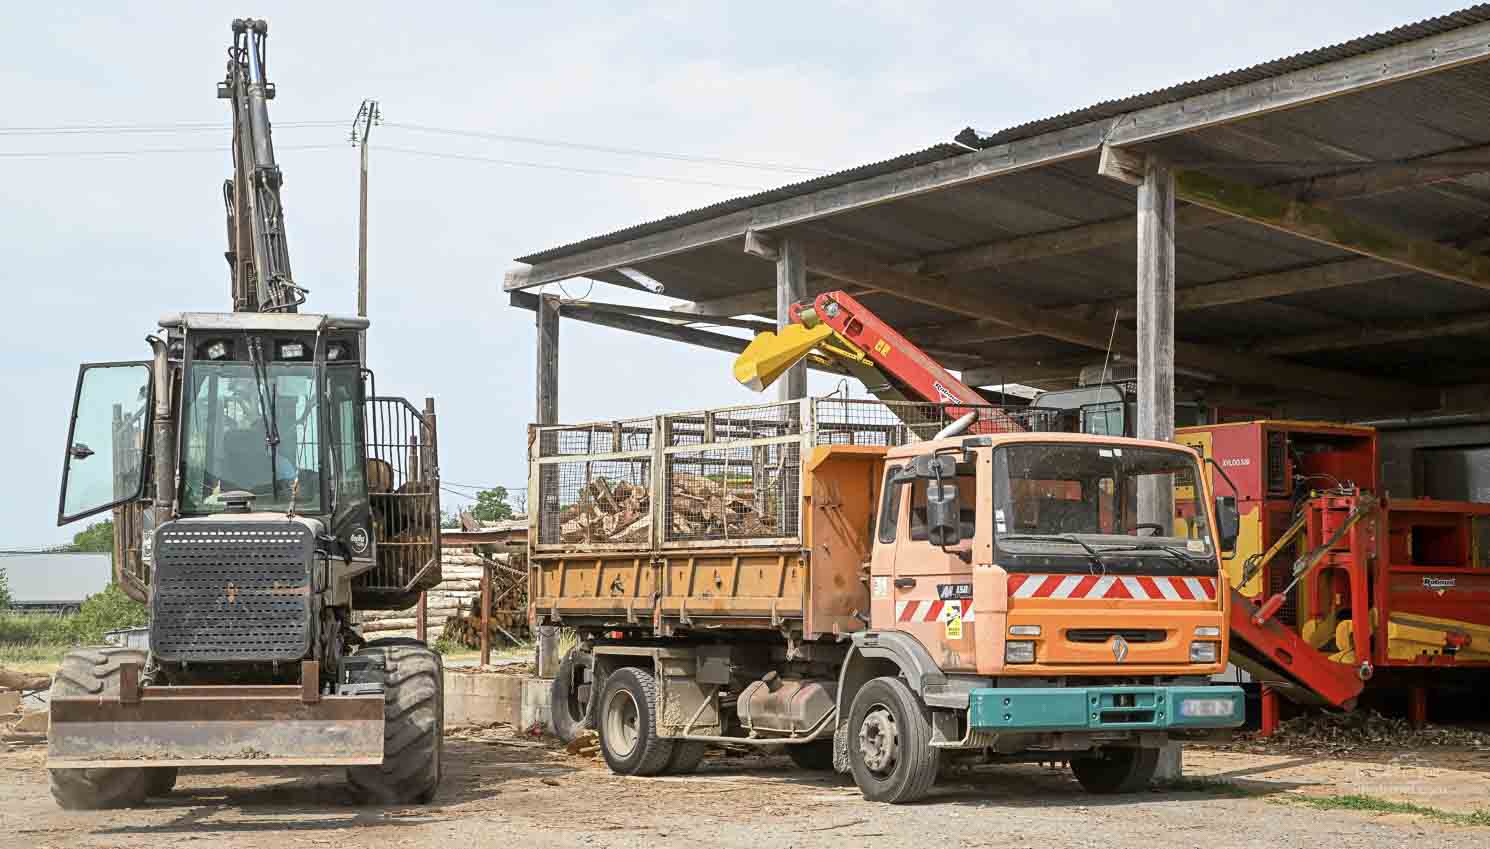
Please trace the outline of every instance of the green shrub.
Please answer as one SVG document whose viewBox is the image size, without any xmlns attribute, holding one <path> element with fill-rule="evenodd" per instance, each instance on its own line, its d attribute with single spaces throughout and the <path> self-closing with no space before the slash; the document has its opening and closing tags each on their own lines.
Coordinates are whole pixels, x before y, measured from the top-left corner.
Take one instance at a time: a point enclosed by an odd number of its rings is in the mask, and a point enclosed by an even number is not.
<svg viewBox="0 0 1490 849">
<path fill-rule="evenodd" d="M 143 625 L 148 621 L 148 610 L 145 605 L 128 597 L 116 583 L 111 582 L 104 590 L 85 599 L 78 614 L 67 617 L 73 643 L 80 645 L 95 645 L 103 642 L 104 634 L 113 630 Z"/>
</svg>

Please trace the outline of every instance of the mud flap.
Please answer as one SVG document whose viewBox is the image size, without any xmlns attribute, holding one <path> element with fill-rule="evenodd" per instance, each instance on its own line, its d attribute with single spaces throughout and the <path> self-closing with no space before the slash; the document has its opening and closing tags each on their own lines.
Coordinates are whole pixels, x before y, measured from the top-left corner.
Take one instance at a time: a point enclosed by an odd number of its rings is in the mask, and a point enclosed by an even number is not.
<svg viewBox="0 0 1490 849">
<path fill-rule="evenodd" d="M 140 688 L 134 701 L 116 698 L 55 698 L 50 705 L 47 768 L 98 768 L 144 766 L 350 766 L 382 764 L 384 743 L 384 696 L 380 694 L 349 696 L 314 696 L 308 701 L 300 686 L 192 686 Z"/>
</svg>

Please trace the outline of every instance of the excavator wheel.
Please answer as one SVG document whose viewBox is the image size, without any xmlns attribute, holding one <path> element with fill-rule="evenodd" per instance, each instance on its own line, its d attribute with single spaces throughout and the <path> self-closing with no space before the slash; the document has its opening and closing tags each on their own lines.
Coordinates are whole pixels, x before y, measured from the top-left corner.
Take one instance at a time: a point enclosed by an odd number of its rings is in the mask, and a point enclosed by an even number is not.
<svg viewBox="0 0 1490 849">
<path fill-rule="evenodd" d="M 49 769 L 50 788 L 54 798 L 61 807 L 74 810 L 128 807 L 141 804 L 149 793 L 148 769 L 134 767 L 121 768 Z M 102 647 L 75 650 L 66 654 L 54 678 L 51 694 L 55 697 L 109 697 L 118 694 L 120 669 L 124 663 L 133 663 L 143 670 L 147 659 L 147 652 L 130 648 Z"/>
<path fill-rule="evenodd" d="M 358 651 L 358 656 L 379 656 L 385 667 L 385 729 L 384 760 L 381 765 L 348 768 L 348 782 L 361 801 L 376 804 L 404 804 L 428 802 L 433 798 L 441 778 L 443 746 L 443 666 L 439 655 L 422 644 L 405 640 L 387 639 L 370 641 Z"/>
</svg>

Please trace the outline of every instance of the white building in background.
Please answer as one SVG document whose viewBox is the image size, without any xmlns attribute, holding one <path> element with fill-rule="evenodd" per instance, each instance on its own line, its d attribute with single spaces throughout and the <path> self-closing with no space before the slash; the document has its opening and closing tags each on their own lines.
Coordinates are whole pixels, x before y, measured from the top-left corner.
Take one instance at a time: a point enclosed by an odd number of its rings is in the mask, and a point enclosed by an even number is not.
<svg viewBox="0 0 1490 849">
<path fill-rule="evenodd" d="M 108 553 L 27 553 L 23 554 L 0 554 L 0 569 L 6 573 L 11 597 L 18 606 L 41 605 L 55 606 L 78 605 L 85 598 L 106 588 L 111 579 L 111 561 Z"/>
</svg>

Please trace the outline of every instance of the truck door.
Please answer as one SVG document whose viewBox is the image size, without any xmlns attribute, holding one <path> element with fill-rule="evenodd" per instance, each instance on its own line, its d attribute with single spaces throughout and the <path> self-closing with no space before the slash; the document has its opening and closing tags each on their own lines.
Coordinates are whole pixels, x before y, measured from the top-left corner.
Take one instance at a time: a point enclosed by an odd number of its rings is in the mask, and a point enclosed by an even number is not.
<svg viewBox="0 0 1490 849">
<path fill-rule="evenodd" d="M 919 479 L 903 484 L 901 521 L 897 530 L 891 590 L 894 603 L 894 628 L 915 636 L 946 671 L 974 669 L 972 564 L 958 550 L 970 550 L 977 526 L 977 476 L 975 463 L 957 463 L 955 483 L 959 491 L 963 543 L 945 549 L 927 540 L 927 480 Z"/>
<path fill-rule="evenodd" d="M 63 461 L 63 471 L 58 512 L 59 526 L 143 497 L 146 474 L 152 398 L 151 366 L 143 361 L 87 364 L 80 367 Z"/>
</svg>

